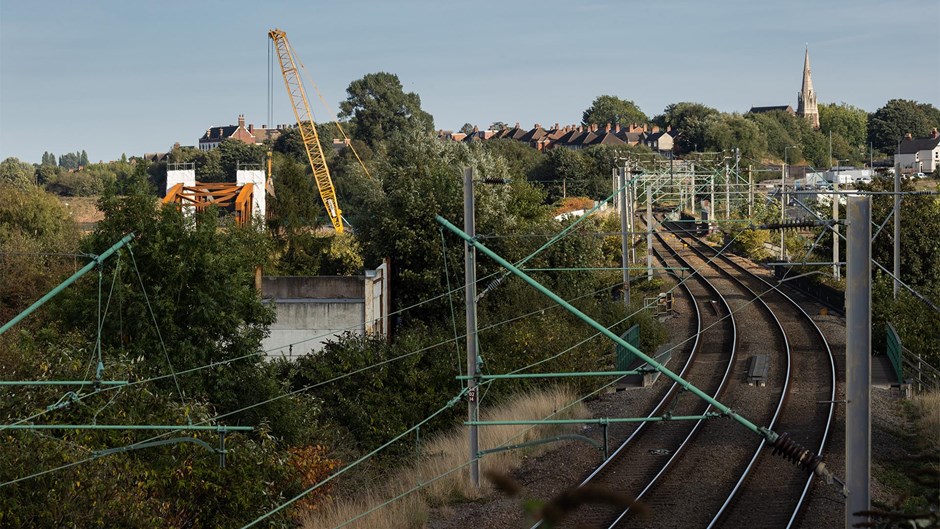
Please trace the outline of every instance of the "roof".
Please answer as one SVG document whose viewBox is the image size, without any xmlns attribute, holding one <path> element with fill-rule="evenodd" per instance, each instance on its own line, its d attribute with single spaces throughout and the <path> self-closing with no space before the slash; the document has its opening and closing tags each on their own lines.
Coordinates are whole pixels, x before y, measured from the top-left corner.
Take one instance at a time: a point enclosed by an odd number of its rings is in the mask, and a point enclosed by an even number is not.
<svg viewBox="0 0 940 529">
<path fill-rule="evenodd" d="M 200 138 L 199 142 L 214 141 L 220 141 L 233 135 L 238 128 L 238 125 L 228 125 L 230 126 L 218 127 L 213 127 L 207 130 L 207 132 Z"/>
<path fill-rule="evenodd" d="M 905 140 L 900 143 L 900 148 L 898 152 L 900 154 L 913 154 L 922 151 L 935 149 L 940 143 L 940 137 L 935 138 L 930 137 L 926 138 L 919 138 L 911 140 Z"/>
<path fill-rule="evenodd" d="M 592 140 L 590 144 L 593 145 L 622 145 L 626 143 L 622 139 L 612 132 L 605 132 Z"/>
<path fill-rule="evenodd" d="M 788 105 L 778 105 L 776 106 L 767 106 L 751 107 L 748 113 L 763 113 L 777 111 L 783 111 L 789 113 L 794 113 L 792 106 Z"/>
</svg>

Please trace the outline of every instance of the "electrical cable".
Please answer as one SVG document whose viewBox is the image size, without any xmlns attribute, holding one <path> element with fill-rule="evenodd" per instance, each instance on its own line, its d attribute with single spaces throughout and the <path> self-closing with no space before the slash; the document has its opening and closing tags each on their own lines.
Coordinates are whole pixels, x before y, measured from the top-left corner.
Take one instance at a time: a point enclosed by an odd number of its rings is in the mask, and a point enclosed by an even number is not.
<svg viewBox="0 0 940 529">
<path fill-rule="evenodd" d="M 130 242 L 127 246 L 136 274 L 138 278 L 145 301 L 163 352 L 171 372 L 173 380 L 180 398 L 181 403 L 185 409 L 186 406 L 184 394 L 180 386 L 173 366 L 160 331 L 156 317 L 149 300 L 142 277 L 139 271 L 133 251 Z"/>
<path fill-rule="evenodd" d="M 451 316 L 451 320 L 454 336 L 454 343 L 457 362 L 456 361 L 458 375 L 462 375 L 461 359 L 457 326 L 456 321 L 455 310 L 453 300 L 453 296 L 448 294 Z M 441 237 L 444 268 L 444 273 L 447 283 L 447 289 L 448 293 L 452 292 L 448 267 L 448 257 L 446 249 L 446 243 L 443 231 L 443 228 L 439 228 Z M 458 379 L 458 386 L 463 386 Z"/>
</svg>

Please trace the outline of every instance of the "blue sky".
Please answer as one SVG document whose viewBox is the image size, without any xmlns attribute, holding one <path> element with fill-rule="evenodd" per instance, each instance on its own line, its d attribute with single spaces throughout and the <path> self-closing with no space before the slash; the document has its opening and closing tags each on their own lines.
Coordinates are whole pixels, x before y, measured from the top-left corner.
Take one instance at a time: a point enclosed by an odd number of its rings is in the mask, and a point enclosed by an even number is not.
<svg viewBox="0 0 940 529">
<path fill-rule="evenodd" d="M 257 126 L 267 122 L 268 28 L 285 29 L 295 50 L 333 109 L 328 111 L 317 100 L 314 110 L 317 120 L 332 119 L 350 81 L 379 70 L 398 74 L 407 90 L 417 92 L 438 128 L 457 129 L 466 121 L 484 127 L 497 120 L 526 126 L 576 123 L 595 97 L 606 93 L 634 101 L 651 117 L 673 102 L 698 101 L 725 111 L 745 112 L 752 105 L 793 104 L 800 86 L 804 45 L 809 43 L 814 82 L 821 102 L 847 102 L 872 112 L 893 97 L 940 104 L 940 3 L 936 0 L 871 0 L 766 2 L 753 0 L 591 1 L 494 2 L 400 1 L 219 1 L 181 2 L 0 0 L 0 159 L 10 156 L 37 163 L 45 150 L 58 154 L 85 149 L 92 161 L 166 150 L 175 142 L 193 146 L 207 127 L 233 124 L 240 113 Z M 275 81 L 274 123 L 288 123 L 293 119 L 280 78 Z"/>
</svg>

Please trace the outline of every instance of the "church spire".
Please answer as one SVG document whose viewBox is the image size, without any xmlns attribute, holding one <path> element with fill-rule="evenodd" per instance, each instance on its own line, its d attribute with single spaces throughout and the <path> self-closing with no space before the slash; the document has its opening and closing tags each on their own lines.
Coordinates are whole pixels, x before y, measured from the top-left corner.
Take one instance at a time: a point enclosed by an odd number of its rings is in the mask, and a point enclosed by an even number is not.
<svg viewBox="0 0 940 529">
<path fill-rule="evenodd" d="M 817 106 L 817 97 L 812 83 L 808 44 L 805 53 L 802 85 L 801 90 L 798 96 L 798 105 L 797 114 L 808 120 L 814 128 L 819 129 L 819 116 Z"/>
</svg>

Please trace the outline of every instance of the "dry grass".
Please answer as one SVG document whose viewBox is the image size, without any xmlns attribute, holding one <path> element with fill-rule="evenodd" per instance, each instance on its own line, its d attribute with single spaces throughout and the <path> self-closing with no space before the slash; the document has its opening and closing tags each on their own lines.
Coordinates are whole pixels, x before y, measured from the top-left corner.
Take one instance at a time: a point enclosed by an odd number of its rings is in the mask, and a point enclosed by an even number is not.
<svg viewBox="0 0 940 529">
<path fill-rule="evenodd" d="M 422 447 L 422 454 L 411 466 L 391 471 L 388 479 L 381 487 L 371 490 L 364 490 L 356 497 L 334 499 L 333 503 L 321 504 L 317 512 L 306 515 L 302 526 L 306 529 L 332 529 L 378 505 L 465 463 L 467 459 L 466 429 L 461 427 L 429 441 Z M 481 492 L 470 488 L 467 466 L 435 482 L 345 526 L 351 529 L 365 529 L 379 527 L 394 529 L 411 529 L 423 527 L 427 521 L 429 508 L 474 498 L 491 493 L 491 487 L 485 484 Z M 574 394 L 563 388 L 549 388 L 544 391 L 516 396 L 497 408 L 480 411 L 484 420 L 514 420 L 544 418 L 575 400 Z M 545 437 L 557 433 L 558 428 L 518 426 L 486 426 L 479 429 L 481 451 L 506 443 L 515 444 Z M 544 445 L 523 450 L 507 451 L 486 456 L 481 462 L 481 474 L 488 469 L 497 469 L 505 472 L 517 467 L 523 458 L 548 449 Z M 578 404 L 557 414 L 552 418 L 565 418 L 586 417 L 587 411 L 583 405 Z"/>
<path fill-rule="evenodd" d="M 919 425 L 922 430 L 922 437 L 931 441 L 934 448 L 940 449 L 940 393 L 924 393 L 915 396 L 912 400 L 915 410 L 919 413 L 920 417 L 918 421 Z"/>
</svg>

